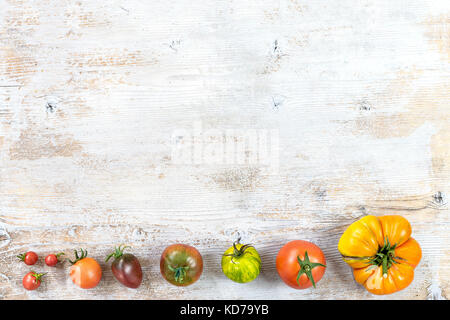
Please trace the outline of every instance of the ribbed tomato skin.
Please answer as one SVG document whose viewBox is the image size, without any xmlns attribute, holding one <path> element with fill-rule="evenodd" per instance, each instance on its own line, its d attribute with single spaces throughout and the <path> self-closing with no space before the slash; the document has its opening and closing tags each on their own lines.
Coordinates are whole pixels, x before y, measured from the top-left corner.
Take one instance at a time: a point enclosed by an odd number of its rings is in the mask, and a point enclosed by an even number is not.
<svg viewBox="0 0 450 320">
<path fill-rule="evenodd" d="M 411 237 L 412 227 L 407 219 L 399 215 L 391 215 L 379 216 L 367 215 L 352 223 L 345 231 L 341 237 L 338 244 L 338 249 L 346 263 L 350 265 L 353 270 L 355 280 L 366 288 L 370 293 L 378 295 L 390 294 L 404 289 L 410 285 L 414 278 L 414 269 L 419 263 L 422 257 L 422 251 L 420 245 L 415 239 Z M 386 254 L 383 250 L 393 251 L 388 255 L 388 261 L 392 259 L 392 263 L 387 263 L 387 272 L 383 272 L 383 265 L 379 262 L 374 264 L 373 261 L 378 257 Z"/>
</svg>

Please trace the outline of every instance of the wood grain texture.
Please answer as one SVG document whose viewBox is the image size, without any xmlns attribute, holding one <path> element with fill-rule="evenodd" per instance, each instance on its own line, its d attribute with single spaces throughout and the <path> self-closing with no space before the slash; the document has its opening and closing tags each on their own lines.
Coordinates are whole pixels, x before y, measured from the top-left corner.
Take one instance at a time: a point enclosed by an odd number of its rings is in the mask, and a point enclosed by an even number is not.
<svg viewBox="0 0 450 320">
<path fill-rule="evenodd" d="M 0 298 L 5 299 L 378 299 L 447 299 L 450 294 L 450 227 L 448 201 L 450 190 L 450 1 L 401 0 L 327 1 L 278 0 L 174 1 L 0 0 Z M 373 296 L 356 284 L 337 250 L 337 240 L 348 225 L 365 214 L 402 214 L 413 224 L 413 235 L 422 246 L 423 256 L 413 283 L 405 290 L 389 296 Z M 172 158 L 172 134 L 177 130 L 190 130 L 200 121 L 204 130 L 277 130 L 280 144 L 278 173 L 267 173 L 259 164 L 175 164 Z M 39 291 L 27 292 L 21 286 L 22 277 L 30 268 L 16 261 L 15 255 L 31 249 L 43 255 L 63 251 L 69 256 L 74 248 L 85 248 L 101 262 L 116 244 L 130 244 L 144 266 L 144 284 L 137 290 L 126 289 L 114 280 L 106 264 L 101 285 L 91 290 L 76 289 L 69 279 L 67 264 L 49 273 Z M 295 239 L 310 240 L 322 247 L 327 258 L 327 270 L 317 289 L 295 291 L 282 283 L 275 270 L 275 255 L 285 242 Z M 159 276 L 159 257 L 165 246 L 178 241 L 197 246 L 205 259 L 205 271 L 199 282 L 185 289 L 172 287 Z M 244 286 L 230 282 L 220 271 L 221 253 L 239 236 L 256 246 L 263 260 L 263 272 L 257 280 Z M 40 263 L 35 269 L 48 270 Z"/>
</svg>

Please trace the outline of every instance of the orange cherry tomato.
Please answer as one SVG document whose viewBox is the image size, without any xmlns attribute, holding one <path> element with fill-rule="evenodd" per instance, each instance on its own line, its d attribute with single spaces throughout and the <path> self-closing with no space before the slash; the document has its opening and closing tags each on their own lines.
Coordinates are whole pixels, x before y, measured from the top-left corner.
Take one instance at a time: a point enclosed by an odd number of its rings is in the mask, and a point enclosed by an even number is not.
<svg viewBox="0 0 450 320">
<path fill-rule="evenodd" d="M 94 259 L 86 256 L 88 251 L 81 249 L 81 256 L 78 255 L 77 251 L 75 251 L 75 261 L 69 261 L 73 264 L 70 269 L 70 276 L 73 282 L 79 287 L 84 289 L 88 289 L 96 287 L 100 281 L 102 276 L 102 270 L 98 262 Z"/>
<path fill-rule="evenodd" d="M 311 242 L 300 240 L 295 240 L 288 243 L 281 248 L 276 259 L 276 267 L 280 277 L 289 286 L 296 289 L 305 289 L 312 286 L 316 287 L 316 283 L 321 279 L 325 272 L 326 264 L 326 259 L 321 249 Z"/>
</svg>

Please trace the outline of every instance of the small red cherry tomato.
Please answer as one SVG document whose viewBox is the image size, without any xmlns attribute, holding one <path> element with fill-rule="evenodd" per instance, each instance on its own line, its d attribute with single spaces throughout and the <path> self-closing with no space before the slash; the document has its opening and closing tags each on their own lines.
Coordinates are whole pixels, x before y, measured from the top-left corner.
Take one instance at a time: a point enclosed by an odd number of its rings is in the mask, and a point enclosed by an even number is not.
<svg viewBox="0 0 450 320">
<path fill-rule="evenodd" d="M 59 253 L 57 254 L 50 254 L 46 256 L 45 261 L 46 264 L 51 267 L 55 266 L 59 261 L 60 263 L 59 257 L 62 255 L 64 255 L 64 253 Z"/>
<path fill-rule="evenodd" d="M 31 251 L 24 253 L 17 256 L 21 261 L 25 262 L 25 264 L 29 265 L 33 265 L 37 262 L 38 258 L 38 256 L 35 252 Z"/>
<path fill-rule="evenodd" d="M 23 287 L 27 290 L 34 290 L 38 288 L 40 286 L 41 282 L 41 277 L 46 274 L 44 273 L 36 273 L 33 271 L 31 271 L 24 276 L 22 283 L 23 283 Z"/>
</svg>

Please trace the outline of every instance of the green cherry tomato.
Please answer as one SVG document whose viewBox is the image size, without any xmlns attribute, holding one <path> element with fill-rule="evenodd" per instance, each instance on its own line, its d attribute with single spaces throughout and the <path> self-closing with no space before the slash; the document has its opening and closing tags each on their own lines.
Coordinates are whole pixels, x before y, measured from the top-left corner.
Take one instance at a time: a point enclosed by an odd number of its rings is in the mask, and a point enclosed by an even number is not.
<svg viewBox="0 0 450 320">
<path fill-rule="evenodd" d="M 246 283 L 252 281 L 257 278 L 260 273 L 261 267 L 261 259 L 258 253 L 254 247 L 250 245 L 244 245 L 240 244 L 238 239 L 228 250 L 226 250 L 222 257 L 222 270 L 227 277 L 232 280 L 239 283 Z"/>
</svg>

